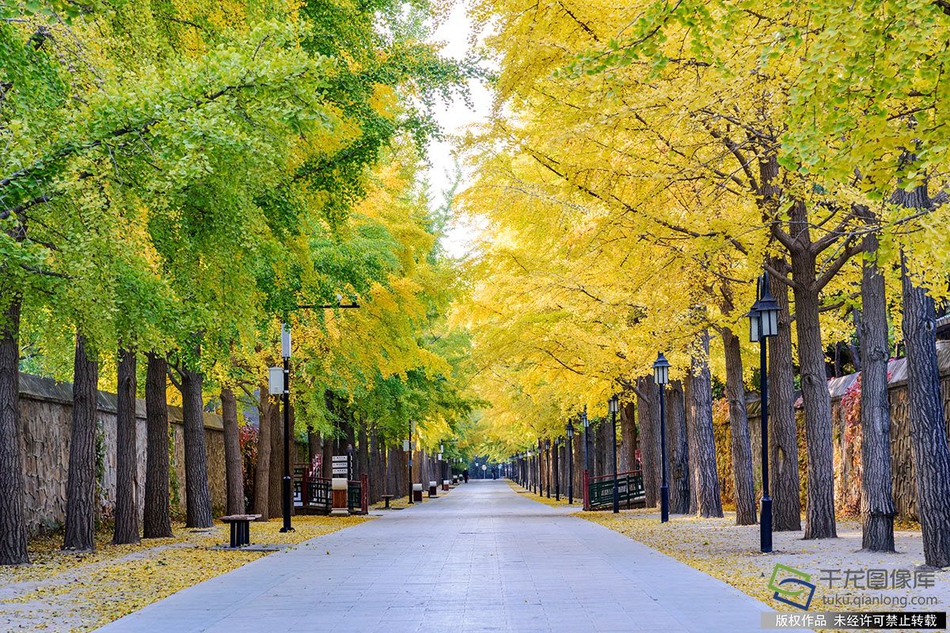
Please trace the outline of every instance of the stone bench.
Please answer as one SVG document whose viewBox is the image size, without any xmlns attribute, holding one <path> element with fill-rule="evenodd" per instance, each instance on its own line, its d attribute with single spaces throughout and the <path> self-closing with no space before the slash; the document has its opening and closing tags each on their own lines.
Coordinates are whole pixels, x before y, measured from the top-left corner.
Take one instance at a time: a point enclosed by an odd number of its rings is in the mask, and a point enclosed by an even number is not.
<svg viewBox="0 0 950 633">
<path fill-rule="evenodd" d="M 260 514 L 242 514 L 240 515 L 231 515 L 220 517 L 220 520 L 230 526 L 230 548 L 236 548 L 243 547 L 250 544 L 249 535 L 249 523 L 260 518 Z"/>
<path fill-rule="evenodd" d="M 390 509 L 390 503 L 391 501 L 394 497 L 394 495 L 390 495 L 386 494 L 388 495 L 381 495 L 381 497 L 384 501 L 385 505 L 384 509 Z"/>
</svg>

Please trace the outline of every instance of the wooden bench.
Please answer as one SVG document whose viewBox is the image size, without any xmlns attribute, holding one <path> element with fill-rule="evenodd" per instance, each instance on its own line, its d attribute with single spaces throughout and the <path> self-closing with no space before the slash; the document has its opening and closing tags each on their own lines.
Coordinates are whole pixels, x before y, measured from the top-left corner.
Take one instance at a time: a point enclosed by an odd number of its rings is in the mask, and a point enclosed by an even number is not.
<svg viewBox="0 0 950 633">
<path fill-rule="evenodd" d="M 260 514 L 243 514 L 241 515 L 230 515 L 219 518 L 221 521 L 230 525 L 230 547 L 235 548 L 246 546 L 250 544 L 249 535 L 249 523 L 260 518 Z"/>
<path fill-rule="evenodd" d="M 381 498 L 385 501 L 385 505 L 384 509 L 390 509 L 390 502 L 394 497 L 394 495 L 381 495 Z"/>
</svg>

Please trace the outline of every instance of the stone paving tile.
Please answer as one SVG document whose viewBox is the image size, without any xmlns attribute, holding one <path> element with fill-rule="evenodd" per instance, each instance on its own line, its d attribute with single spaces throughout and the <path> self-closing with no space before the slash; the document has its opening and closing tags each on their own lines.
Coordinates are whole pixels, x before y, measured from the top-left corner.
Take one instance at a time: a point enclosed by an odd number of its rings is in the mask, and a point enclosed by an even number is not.
<svg viewBox="0 0 950 633">
<path fill-rule="evenodd" d="M 513 492 L 505 482 L 473 481 L 442 498 L 310 541 L 294 549 L 272 555 L 174 595 L 100 629 L 104 633 L 245 633 L 373 632 L 388 633 L 507 633 L 644 632 L 751 633 L 759 630 L 759 617 L 769 607 L 710 577 L 601 526 L 565 515 L 573 509 L 541 505 Z"/>
</svg>

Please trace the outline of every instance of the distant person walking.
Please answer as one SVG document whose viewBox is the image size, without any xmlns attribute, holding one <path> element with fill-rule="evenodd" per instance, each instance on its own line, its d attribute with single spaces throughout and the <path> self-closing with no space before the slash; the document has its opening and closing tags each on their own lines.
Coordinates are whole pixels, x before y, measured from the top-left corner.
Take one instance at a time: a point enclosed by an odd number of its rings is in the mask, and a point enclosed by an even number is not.
<svg viewBox="0 0 950 633">
<path fill-rule="evenodd" d="M 469 479 L 469 473 L 468 469 L 464 469 L 463 471 L 463 475 L 464 483 L 468 483 Z"/>
</svg>

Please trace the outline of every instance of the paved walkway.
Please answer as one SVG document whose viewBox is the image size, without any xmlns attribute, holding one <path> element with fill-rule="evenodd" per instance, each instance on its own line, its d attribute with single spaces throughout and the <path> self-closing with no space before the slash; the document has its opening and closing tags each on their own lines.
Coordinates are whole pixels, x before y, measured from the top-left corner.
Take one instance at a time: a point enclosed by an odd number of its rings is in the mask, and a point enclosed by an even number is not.
<svg viewBox="0 0 950 633">
<path fill-rule="evenodd" d="M 387 512 L 383 518 L 314 539 L 294 549 L 262 558 L 239 569 L 180 592 L 99 630 L 110 633 L 209 632 L 221 633 L 386 632 L 579 632 L 583 631 L 740 633 L 760 631 L 760 614 L 768 607 L 723 583 L 597 524 L 567 516 L 568 508 L 554 508 L 523 498 L 502 481 L 471 481 L 446 496 L 406 510 Z"/>
</svg>

